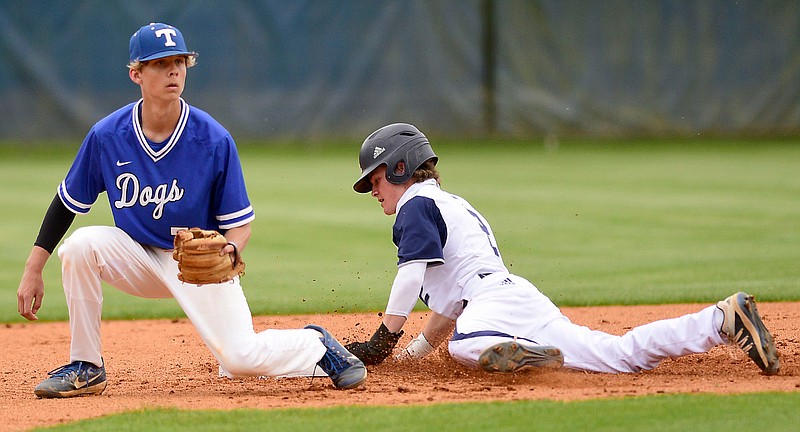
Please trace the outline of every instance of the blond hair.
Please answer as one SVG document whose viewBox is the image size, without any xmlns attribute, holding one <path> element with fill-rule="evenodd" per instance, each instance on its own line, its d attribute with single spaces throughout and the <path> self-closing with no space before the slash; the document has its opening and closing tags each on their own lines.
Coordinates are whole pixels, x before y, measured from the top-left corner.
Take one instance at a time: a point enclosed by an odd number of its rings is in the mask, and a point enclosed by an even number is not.
<svg viewBox="0 0 800 432">
<path fill-rule="evenodd" d="M 131 62 L 127 65 L 128 69 L 135 70 L 139 70 L 149 61 L 143 61 L 136 60 Z M 186 59 L 186 67 L 191 68 L 197 64 L 197 54 L 193 55 L 188 55 L 184 56 Z"/>
</svg>

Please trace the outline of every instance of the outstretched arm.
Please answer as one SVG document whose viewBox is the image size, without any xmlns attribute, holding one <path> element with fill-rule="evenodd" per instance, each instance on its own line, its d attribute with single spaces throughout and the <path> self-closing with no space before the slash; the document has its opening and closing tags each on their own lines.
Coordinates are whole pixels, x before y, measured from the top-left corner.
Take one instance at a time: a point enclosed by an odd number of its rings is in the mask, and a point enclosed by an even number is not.
<svg viewBox="0 0 800 432">
<path fill-rule="evenodd" d="M 426 262 L 413 262 L 400 267 L 393 283 L 384 318 L 379 328 L 367 342 L 355 342 L 347 345 L 346 348 L 368 365 L 380 363 L 388 357 L 403 334 L 402 328 L 406 321 L 418 298 L 418 294 L 422 284 L 427 266 Z"/>
<path fill-rule="evenodd" d="M 395 358 L 399 360 L 408 359 L 420 359 L 434 351 L 437 346 L 448 339 L 455 326 L 455 320 L 434 312 L 432 314 L 428 320 L 425 327 L 422 332 L 407 345 Z"/>
<path fill-rule="evenodd" d="M 434 312 L 427 322 L 425 328 L 421 333 L 425 335 L 426 340 L 434 347 L 449 339 L 449 338 L 453 331 L 455 326 L 455 320 L 452 319 Z"/>
</svg>

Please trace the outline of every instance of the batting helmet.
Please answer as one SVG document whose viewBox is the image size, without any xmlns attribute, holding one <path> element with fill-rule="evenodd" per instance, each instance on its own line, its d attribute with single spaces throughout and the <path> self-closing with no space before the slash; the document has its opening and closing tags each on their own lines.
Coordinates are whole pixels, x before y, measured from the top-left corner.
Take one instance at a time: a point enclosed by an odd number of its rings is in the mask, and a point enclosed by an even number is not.
<svg viewBox="0 0 800 432">
<path fill-rule="evenodd" d="M 389 182 L 395 184 L 401 184 L 411 178 L 415 170 L 429 159 L 433 159 L 434 165 L 438 160 L 426 136 L 413 125 L 402 123 L 396 123 L 382 127 L 368 136 L 362 145 L 359 156 L 359 161 L 362 172 L 359 178 L 352 188 L 359 193 L 366 193 L 372 191 L 372 185 L 369 178 L 370 174 L 381 165 L 387 165 L 386 177 Z M 400 162 L 404 162 L 406 168 L 401 172 L 397 172 L 396 168 Z"/>
</svg>

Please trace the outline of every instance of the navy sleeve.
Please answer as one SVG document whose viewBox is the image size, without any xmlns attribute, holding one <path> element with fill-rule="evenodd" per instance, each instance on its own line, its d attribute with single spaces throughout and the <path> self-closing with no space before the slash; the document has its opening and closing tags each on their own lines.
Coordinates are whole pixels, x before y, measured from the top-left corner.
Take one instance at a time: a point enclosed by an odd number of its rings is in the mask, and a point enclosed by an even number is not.
<svg viewBox="0 0 800 432">
<path fill-rule="evenodd" d="M 398 249 L 398 265 L 414 261 L 424 261 L 433 264 L 440 264 L 444 262 L 443 248 L 446 243 L 447 235 L 447 227 L 435 202 L 430 198 L 418 196 L 413 198 L 403 205 L 398 213 L 393 229 L 393 240 Z"/>
</svg>

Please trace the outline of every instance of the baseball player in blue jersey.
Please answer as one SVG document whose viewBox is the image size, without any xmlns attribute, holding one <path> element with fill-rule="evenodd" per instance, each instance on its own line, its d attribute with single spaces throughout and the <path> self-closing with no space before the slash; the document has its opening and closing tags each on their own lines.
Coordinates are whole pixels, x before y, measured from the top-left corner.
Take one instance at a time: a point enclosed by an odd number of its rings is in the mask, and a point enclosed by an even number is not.
<svg viewBox="0 0 800 432">
<path fill-rule="evenodd" d="M 236 146 L 230 134 L 208 114 L 181 99 L 188 68 L 194 66 L 197 54 L 188 50 L 179 29 L 162 23 L 152 23 L 137 30 L 130 39 L 129 78 L 141 88 L 141 99 L 121 108 L 99 121 L 88 133 L 49 208 L 27 262 L 18 291 L 18 312 L 29 320 L 36 320 L 44 296 L 43 267 L 77 215 L 87 213 L 102 192 L 106 192 L 116 226 L 93 226 L 78 228 L 58 249 L 71 329 L 70 363 L 54 370 L 33 391 L 39 397 L 65 397 L 102 393 L 107 383 L 100 336 L 103 282 L 132 295 L 148 298 L 175 298 L 220 365 L 221 374 L 228 376 L 277 376 L 314 371 L 317 364 L 329 376 L 336 388 L 354 388 L 366 380 L 366 367 L 321 327 L 310 325 L 303 329 L 254 331 L 251 313 L 237 276 L 232 282 L 199 286 L 179 282 L 177 263 L 172 259 L 173 238 L 178 231 L 194 227 L 222 232 L 229 243 L 220 254 L 238 254 L 246 248 L 255 214 L 248 197 Z"/>
<path fill-rule="evenodd" d="M 444 191 L 439 185 L 439 174 L 435 166 L 438 160 L 427 138 L 415 126 L 400 123 L 388 125 L 368 135 L 361 148 L 359 158 L 361 174 L 354 186 L 356 192 L 369 193 L 377 199 L 386 215 L 396 215 L 392 238 L 397 248 L 398 267 L 382 322 L 369 341 L 347 344 L 347 348 L 367 364 L 378 364 L 391 354 L 402 333 L 401 329 L 419 298 L 431 309 L 432 314 L 422 332 L 396 355 L 396 359 L 420 359 L 449 337 L 449 353 L 458 363 L 492 372 L 513 372 L 528 366 L 568 368 L 609 373 L 630 372 L 652 369 L 665 359 L 705 352 L 717 345 L 731 343 L 740 346 L 765 374 L 777 374 L 781 365 L 772 336 L 761 320 L 753 297 L 741 292 L 692 314 L 654 322 L 635 328 L 620 337 L 574 324 L 543 294 L 526 279 L 510 273 L 504 264 L 491 227 L 484 217 L 464 199 Z"/>
</svg>

